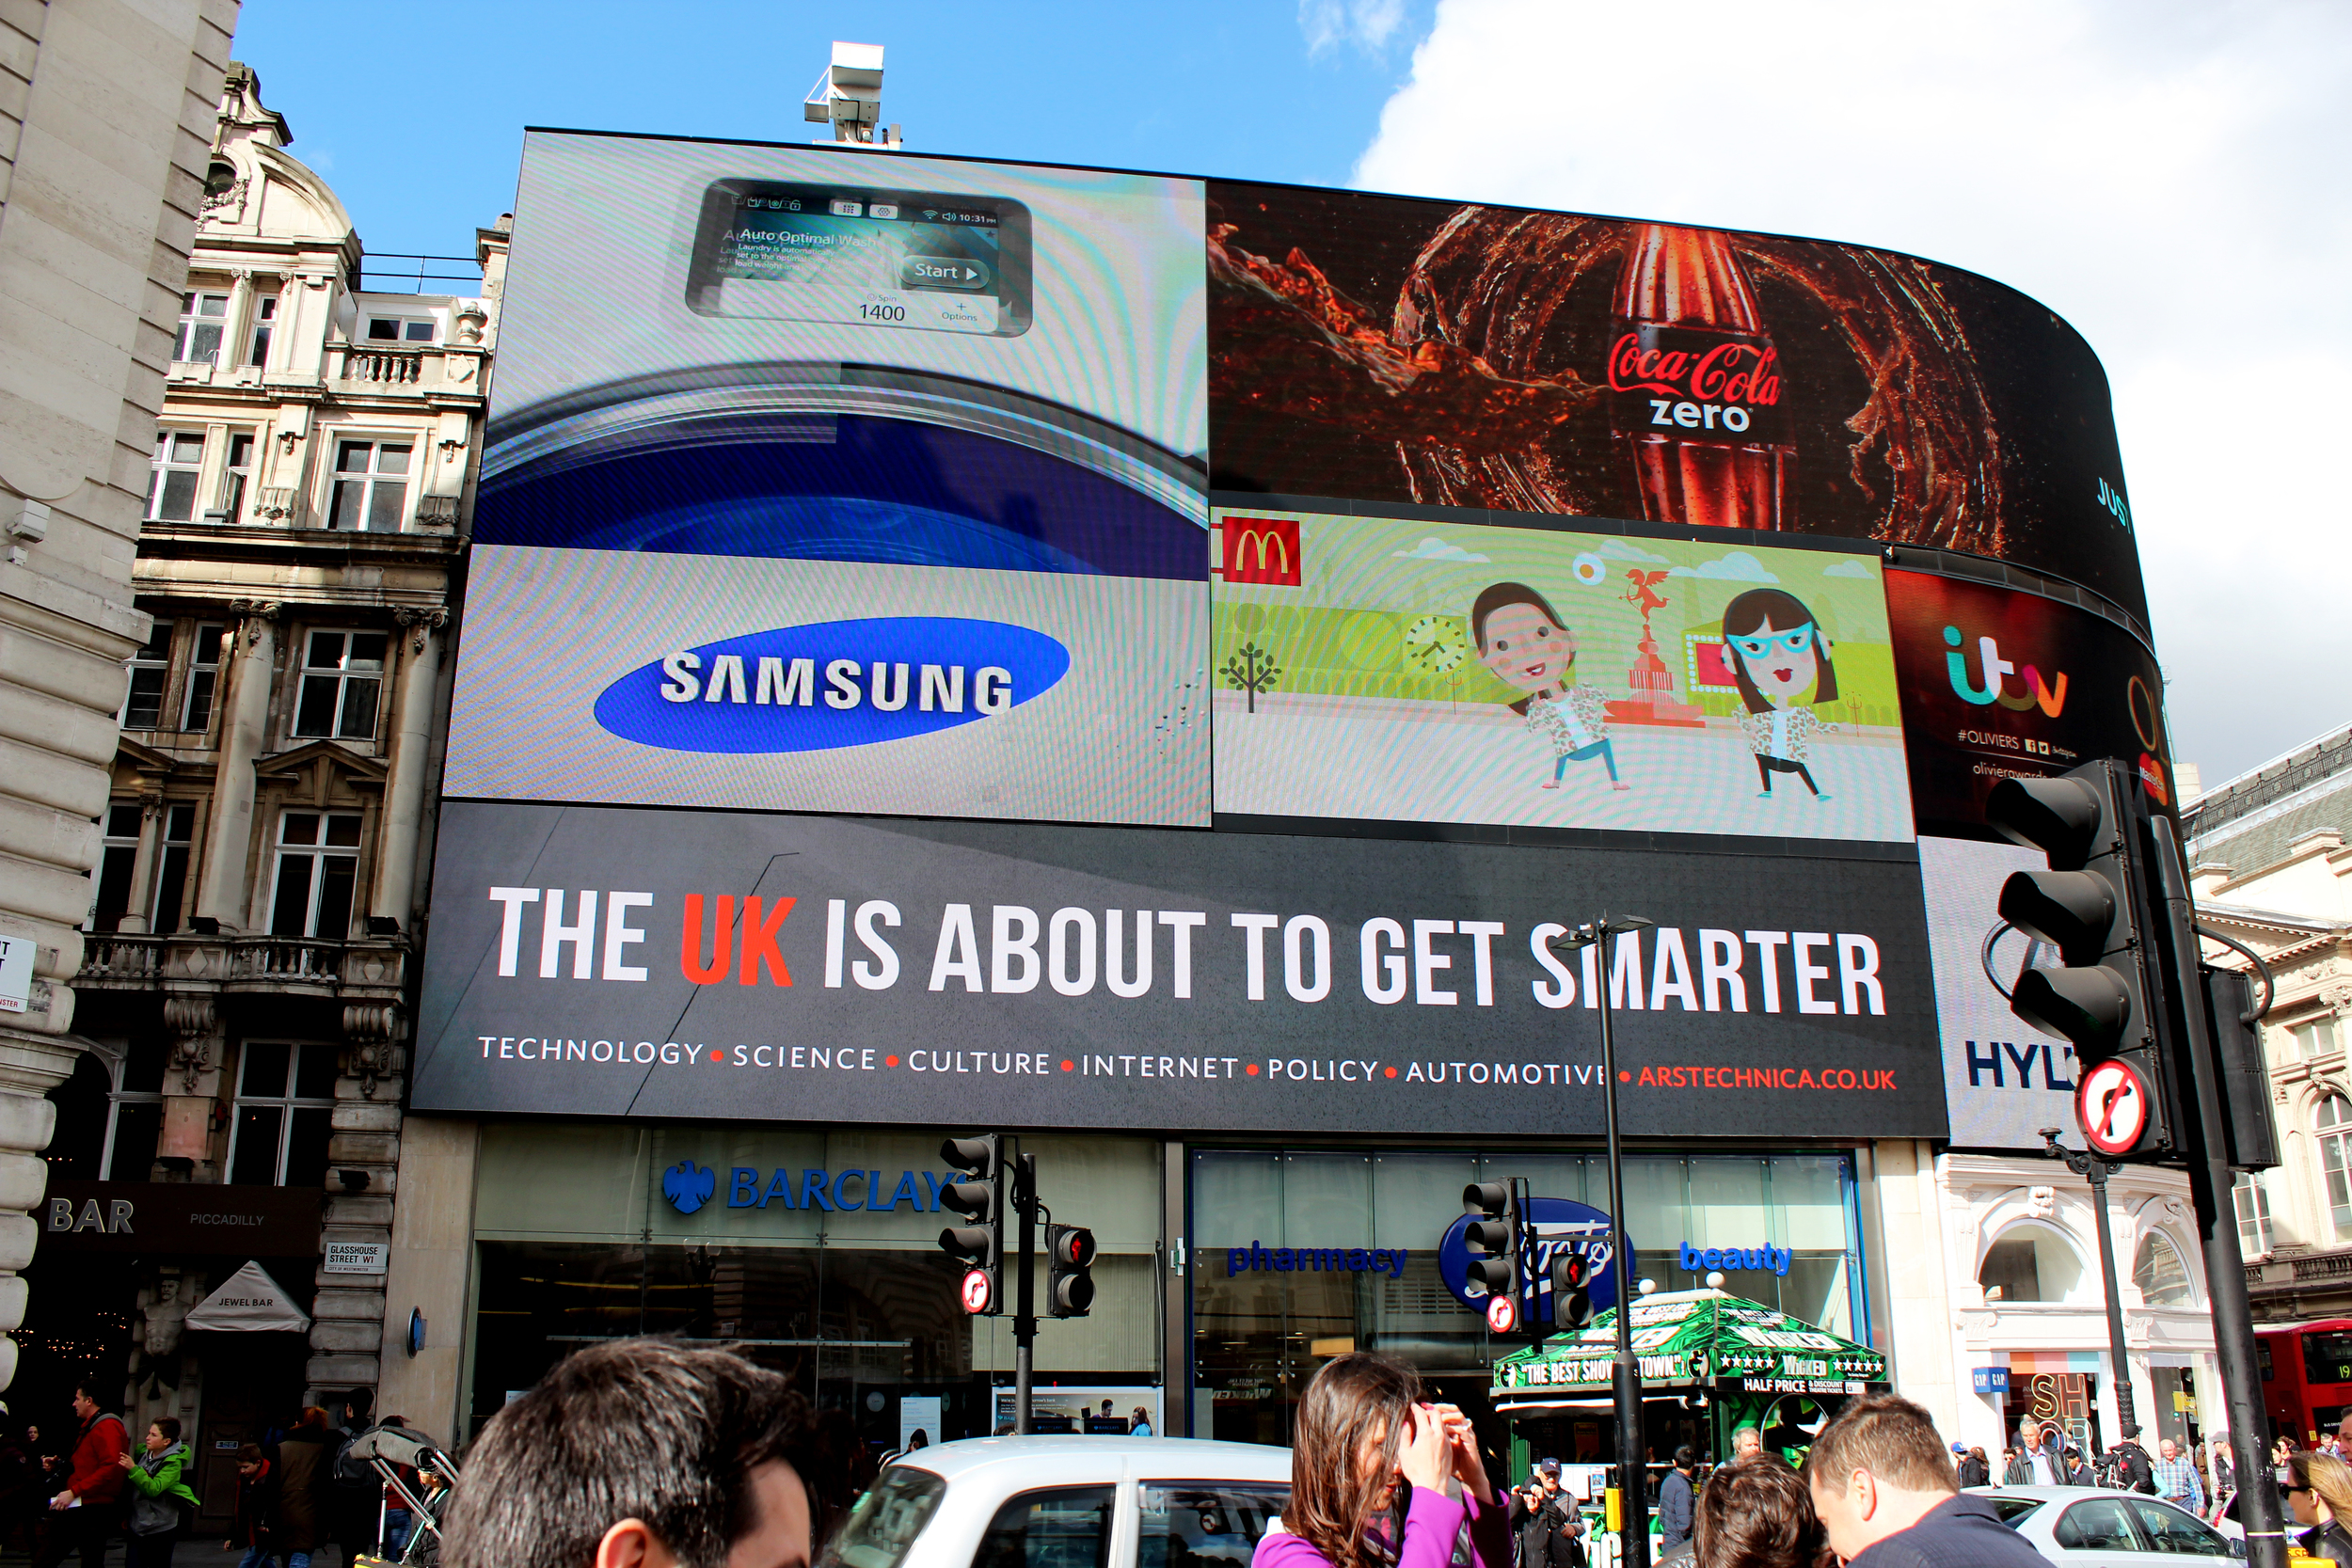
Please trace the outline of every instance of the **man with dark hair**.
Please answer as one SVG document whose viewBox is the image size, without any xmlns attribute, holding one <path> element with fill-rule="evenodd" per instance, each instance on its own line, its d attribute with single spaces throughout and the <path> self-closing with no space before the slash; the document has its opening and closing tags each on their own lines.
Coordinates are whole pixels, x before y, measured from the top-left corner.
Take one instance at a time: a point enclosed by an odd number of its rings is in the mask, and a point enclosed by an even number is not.
<svg viewBox="0 0 2352 1568">
<path fill-rule="evenodd" d="M 1661 1531 L 1659 1552 L 1661 1557 L 1669 1556 L 1692 1538 L 1695 1497 L 1692 1480 L 1697 1456 L 1694 1448 L 1684 1444 L 1674 1452 L 1673 1466 L 1661 1481 L 1658 1512 Z"/>
<path fill-rule="evenodd" d="M 103 1568 L 108 1544 L 121 1524 L 126 1481 L 120 1461 L 131 1449 L 122 1419 L 103 1408 L 89 1385 L 78 1385 L 71 1408 L 81 1423 L 66 1485 L 48 1504 L 55 1513 L 37 1560 L 38 1568 L 57 1568 L 78 1545 L 85 1568 Z"/>
<path fill-rule="evenodd" d="M 639 1338 L 596 1344 L 560 1362 L 542 1383 L 494 1416 L 474 1446 L 456 1493 L 442 1558 L 445 1568 L 807 1568 L 826 1514 L 827 1479 L 815 1470 L 808 1406 L 784 1379 L 727 1351 L 688 1349 L 664 1340 Z"/>
<path fill-rule="evenodd" d="M 1803 1472 L 1833 1551 L 1851 1568 L 2042 1568 L 2043 1559 L 2022 1537 L 2003 1524 L 1991 1501 L 1979 1495 L 1959 1493 L 1947 1450 L 1925 1410 L 1895 1394 L 1857 1398 L 1821 1429 L 1807 1456 Z"/>
<path fill-rule="evenodd" d="M 373 1391 L 362 1386 L 328 1402 L 340 1417 L 331 1473 L 331 1537 L 345 1549 L 346 1561 L 362 1552 L 374 1553 L 381 1547 L 377 1536 L 382 1485 L 371 1464 L 351 1457 L 350 1446 L 373 1427 Z"/>
</svg>

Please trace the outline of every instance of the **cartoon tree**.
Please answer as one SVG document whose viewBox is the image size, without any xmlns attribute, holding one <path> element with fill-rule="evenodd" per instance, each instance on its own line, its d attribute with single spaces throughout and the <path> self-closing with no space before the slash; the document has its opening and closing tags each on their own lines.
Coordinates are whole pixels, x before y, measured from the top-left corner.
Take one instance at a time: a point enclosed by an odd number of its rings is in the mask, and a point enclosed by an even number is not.
<svg viewBox="0 0 2352 1568">
<path fill-rule="evenodd" d="M 1252 643 L 1245 643 L 1224 666 L 1222 672 L 1233 689 L 1247 692 L 1247 712 L 1255 713 L 1255 696 L 1273 688 L 1281 674 L 1281 669 L 1272 661 L 1268 654 Z"/>
</svg>

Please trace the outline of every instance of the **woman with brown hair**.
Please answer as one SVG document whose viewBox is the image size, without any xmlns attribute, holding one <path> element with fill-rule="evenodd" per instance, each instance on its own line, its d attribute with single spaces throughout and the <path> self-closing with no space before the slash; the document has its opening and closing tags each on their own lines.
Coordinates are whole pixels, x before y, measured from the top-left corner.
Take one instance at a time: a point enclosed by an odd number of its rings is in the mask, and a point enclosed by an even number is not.
<svg viewBox="0 0 2352 1568">
<path fill-rule="evenodd" d="M 279 1446 L 279 1487 L 276 1518 L 270 1523 L 273 1549 L 284 1554 L 288 1568 L 309 1568 L 313 1556 L 326 1541 L 332 1465 L 340 1445 L 340 1435 L 329 1427 L 326 1410 L 312 1405 L 302 1409 L 295 1427 L 285 1434 Z"/>
<path fill-rule="evenodd" d="M 1777 1456 L 1763 1453 L 1742 1463 L 1717 1468 L 1703 1489 L 1697 1508 L 1693 1560 L 1696 1568 L 1812 1568 L 1830 1561 L 1826 1532 L 1815 1511 L 1806 1481 Z"/>
<path fill-rule="evenodd" d="M 2287 1455 L 2287 1499 L 2296 1523 L 2313 1527 L 2298 1542 L 2312 1558 L 2342 1565 L 2352 1565 L 2352 1533 L 2346 1529 L 2352 1523 L 2352 1469 L 2334 1457 L 2320 1451 L 2296 1451 Z"/>
<path fill-rule="evenodd" d="M 1429 1402 L 1416 1371 L 1380 1356 L 1359 1353 L 1336 1357 L 1317 1371 L 1302 1398 L 1294 1443 L 1292 1502 L 1283 1514 L 1284 1530 L 1261 1539 L 1252 1568 L 1447 1568 L 1466 1532 L 1471 1568 L 1511 1568 L 1512 1553 L 1504 1510 L 1489 1483 L 1470 1420 L 1454 1406 Z"/>
</svg>

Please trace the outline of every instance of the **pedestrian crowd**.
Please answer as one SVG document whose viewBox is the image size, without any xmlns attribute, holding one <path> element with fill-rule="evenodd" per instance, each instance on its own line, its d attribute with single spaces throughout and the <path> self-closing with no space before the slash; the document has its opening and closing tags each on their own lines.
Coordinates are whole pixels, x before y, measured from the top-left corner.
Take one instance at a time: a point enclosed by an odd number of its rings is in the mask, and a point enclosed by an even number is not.
<svg viewBox="0 0 2352 1568">
<path fill-rule="evenodd" d="M 32 1427 L 0 1447 L 0 1482 L 8 1501 L 0 1534 L 29 1552 L 34 1568 L 56 1568 L 77 1555 L 85 1568 L 104 1568 L 113 1543 L 125 1543 L 125 1568 L 169 1568 L 179 1543 L 193 1538 L 199 1501 L 193 1454 L 177 1418 L 156 1417 L 137 1439 L 94 1387 L 84 1385 L 73 1393 L 71 1426 Z M 333 1546 L 345 1565 L 362 1551 L 400 1558 L 415 1523 L 371 1465 L 346 1452 L 351 1441 L 372 1427 L 373 1394 L 360 1388 L 334 1402 L 337 1408 L 305 1407 L 287 1428 L 236 1451 L 237 1488 L 231 1534 L 222 1547 L 241 1553 L 241 1568 L 311 1568 Z M 429 1497 L 437 1490 L 430 1477 L 411 1487 Z"/>
</svg>

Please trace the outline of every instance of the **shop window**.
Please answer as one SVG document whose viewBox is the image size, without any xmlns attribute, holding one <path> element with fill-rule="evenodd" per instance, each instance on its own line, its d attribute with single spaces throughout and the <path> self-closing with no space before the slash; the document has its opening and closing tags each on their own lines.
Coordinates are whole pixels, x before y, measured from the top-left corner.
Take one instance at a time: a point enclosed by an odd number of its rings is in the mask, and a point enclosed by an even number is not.
<svg viewBox="0 0 2352 1568">
<path fill-rule="evenodd" d="M 335 475 L 330 495 L 327 524 L 329 530 L 399 531 L 405 523 L 407 478 L 414 451 L 413 442 L 346 440 L 338 442 Z"/>
<path fill-rule="evenodd" d="M 204 452 L 205 438 L 201 432 L 159 431 L 151 463 L 151 486 L 145 516 L 150 520 L 188 522 L 194 518 L 199 480 Z"/>
<path fill-rule="evenodd" d="M 229 1159 L 230 1181 L 240 1184 L 322 1186 L 326 1178 L 338 1051 L 332 1044 L 246 1041 L 242 1049 Z"/>
<path fill-rule="evenodd" d="M 270 927 L 271 935 L 341 940 L 349 934 L 361 826 L 359 815 L 288 811 L 281 816 Z"/>
<path fill-rule="evenodd" d="M 245 502 L 249 491 L 256 451 L 256 436 L 250 433 L 232 433 L 230 436 L 222 504 L 216 519 L 224 524 L 234 524 L 244 520 Z M 214 520 L 214 515 L 208 514 L 208 520 Z"/>
<path fill-rule="evenodd" d="M 2012 1227 L 1988 1248 L 1977 1278 L 1988 1294 L 1997 1288 L 2002 1303 L 2067 1301 L 2071 1298 L 2082 1279 L 2082 1265 L 2069 1243 L 2055 1231 L 2034 1225 Z"/>
<path fill-rule="evenodd" d="M 181 362 L 217 364 L 227 325 L 229 295 L 199 292 L 185 294 L 175 342 L 174 360 Z"/>
<path fill-rule="evenodd" d="M 197 808 L 192 804 L 173 804 L 166 807 L 151 930 L 158 934 L 171 934 L 182 928 L 183 905 L 188 887 Z"/>
<path fill-rule="evenodd" d="M 372 343 L 428 344 L 436 340 L 436 323 L 431 317 L 406 317 L 375 315 L 369 318 L 365 333 L 366 341 Z"/>
<path fill-rule="evenodd" d="M 2352 1238 L 2352 1159 L 2348 1159 L 2347 1144 L 2352 1144 L 2352 1100 L 2331 1093 L 2322 1098 L 2315 1109 L 2313 1120 L 2333 1228 L 2340 1239 Z"/>
<path fill-rule="evenodd" d="M 2233 1196 L 2243 1255 L 2250 1259 L 2267 1256 L 2273 1250 L 2274 1237 L 2266 1189 L 2257 1173 L 2239 1173 L 2233 1184 Z"/>
<path fill-rule="evenodd" d="M 266 367 L 280 298 L 277 294 L 257 295 L 254 307 L 254 321 L 250 336 L 246 364 L 257 367 Z"/>
<path fill-rule="evenodd" d="M 121 1059 L 110 1065 L 109 1116 L 102 1155 L 103 1180 L 145 1182 L 150 1177 L 159 1146 L 167 1045 L 160 1037 L 133 1040 Z"/>
<path fill-rule="evenodd" d="M 364 739 L 373 738 L 389 639 L 386 633 L 314 631 L 309 635 L 294 735 Z"/>
<path fill-rule="evenodd" d="M 168 617 L 156 616 L 146 643 L 132 656 L 128 665 L 128 683 L 121 719 L 122 728 L 134 730 L 154 730 L 162 726 L 166 689 L 168 676 L 174 624 Z"/>
<path fill-rule="evenodd" d="M 2132 1275 L 2147 1305 L 2168 1307 L 2194 1307 L 2196 1297 L 2190 1277 L 2179 1252 L 2162 1233 L 2151 1232 L 2139 1243 Z"/>
<path fill-rule="evenodd" d="M 180 730 L 199 735 L 208 729 L 215 698 L 220 669 L 227 657 L 229 628 L 219 624 L 207 623 L 198 626 L 183 705 Z"/>
<path fill-rule="evenodd" d="M 98 933 L 118 930 L 122 917 L 129 911 L 143 815 L 141 807 L 136 802 L 111 804 L 103 819 L 103 836 L 91 912 L 85 928 Z"/>
<path fill-rule="evenodd" d="M 1107 1561 L 1114 1493 L 1112 1486 L 1058 1488 L 1016 1495 L 999 1508 L 974 1557 L 972 1568 L 1104 1568 Z"/>
</svg>

